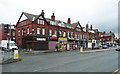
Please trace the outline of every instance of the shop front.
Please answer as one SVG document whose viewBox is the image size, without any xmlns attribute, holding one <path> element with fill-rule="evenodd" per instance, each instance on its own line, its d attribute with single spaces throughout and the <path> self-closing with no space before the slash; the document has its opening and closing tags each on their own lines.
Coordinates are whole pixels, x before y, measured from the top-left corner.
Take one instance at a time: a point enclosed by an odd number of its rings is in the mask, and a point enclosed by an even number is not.
<svg viewBox="0 0 120 74">
<path fill-rule="evenodd" d="M 57 41 L 58 43 L 58 38 L 56 37 L 49 37 L 48 44 L 48 49 L 51 50 L 55 50 L 56 48 L 55 49 L 56 46 Z"/>
<path fill-rule="evenodd" d="M 67 48 L 68 39 L 64 37 L 59 37 L 58 40 L 58 42 L 62 44 L 61 48 L 59 49 L 62 50 L 66 50 Z"/>
<path fill-rule="evenodd" d="M 49 43 L 48 42 L 48 38 L 44 36 L 32 35 L 30 35 L 23 38 L 23 48 L 35 50 L 48 50 L 49 49 L 48 45 Z"/>
<path fill-rule="evenodd" d="M 75 39 L 73 38 L 68 38 L 67 49 L 65 50 L 73 50 L 77 49 L 77 44 Z"/>
</svg>

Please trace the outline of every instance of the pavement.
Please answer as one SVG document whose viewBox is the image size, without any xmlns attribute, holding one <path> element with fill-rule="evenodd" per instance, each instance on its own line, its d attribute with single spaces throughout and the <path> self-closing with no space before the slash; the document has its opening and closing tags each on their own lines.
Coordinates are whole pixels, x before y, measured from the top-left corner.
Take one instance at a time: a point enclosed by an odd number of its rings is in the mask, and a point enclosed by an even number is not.
<svg viewBox="0 0 120 74">
<path fill-rule="evenodd" d="M 106 51 L 115 50 L 115 48 L 109 48 L 111 49 L 107 48 L 109 49 L 96 49 L 94 50 L 90 49 L 92 50 L 88 49 L 90 50 L 80 51 L 80 53 L 86 53 L 97 52 L 101 52 Z M 27 53 L 25 54 L 30 53 L 48 53 L 57 52 L 53 50 L 46 50 L 34 51 L 36 50 L 32 51 L 33 50 L 29 51 L 25 51 L 27 52 L 23 51 L 21 52 L 23 53 Z M 71 51 L 76 51 L 74 50 L 68 50 Z M 65 51 L 67 50 L 63 50 L 61 52 Z M 76 50 L 78 50 L 77 48 Z"/>
<path fill-rule="evenodd" d="M 113 50 L 115 49 L 97 49 L 99 50 L 94 50 L 84 51 L 80 51 L 80 53 L 87 53 L 96 52 L 100 52 Z"/>
</svg>

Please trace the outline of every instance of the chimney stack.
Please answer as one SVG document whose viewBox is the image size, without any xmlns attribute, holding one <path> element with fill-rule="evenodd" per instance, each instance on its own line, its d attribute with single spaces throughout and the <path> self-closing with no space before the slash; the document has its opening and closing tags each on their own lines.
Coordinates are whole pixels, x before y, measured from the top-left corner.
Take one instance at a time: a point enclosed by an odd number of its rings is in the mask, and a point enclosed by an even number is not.
<svg viewBox="0 0 120 74">
<path fill-rule="evenodd" d="M 41 15 L 44 16 L 45 12 L 44 14 L 44 10 L 42 10 Z"/>
<path fill-rule="evenodd" d="M 69 18 L 68 17 L 67 24 L 71 24 L 71 19 Z"/>
<path fill-rule="evenodd" d="M 51 20 L 54 21 L 55 21 L 55 17 L 54 12 L 51 17 Z"/>
<path fill-rule="evenodd" d="M 90 29 L 91 31 L 93 28 L 91 24 Z"/>
<path fill-rule="evenodd" d="M 105 32 L 104 30 L 103 34 L 107 33 Z"/>
<path fill-rule="evenodd" d="M 90 25 L 86 24 L 86 28 L 88 31 L 89 26 Z"/>
<path fill-rule="evenodd" d="M 108 32 L 111 33 L 112 33 L 112 31 Z"/>
</svg>

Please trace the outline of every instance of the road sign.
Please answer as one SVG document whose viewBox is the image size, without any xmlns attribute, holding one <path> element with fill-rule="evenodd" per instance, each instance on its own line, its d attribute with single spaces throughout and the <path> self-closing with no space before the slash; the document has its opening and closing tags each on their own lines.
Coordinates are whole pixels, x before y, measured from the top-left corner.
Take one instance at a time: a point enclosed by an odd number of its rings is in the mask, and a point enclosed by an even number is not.
<svg viewBox="0 0 120 74">
<path fill-rule="evenodd" d="M 96 40 L 92 40 L 92 43 L 96 43 Z"/>
</svg>

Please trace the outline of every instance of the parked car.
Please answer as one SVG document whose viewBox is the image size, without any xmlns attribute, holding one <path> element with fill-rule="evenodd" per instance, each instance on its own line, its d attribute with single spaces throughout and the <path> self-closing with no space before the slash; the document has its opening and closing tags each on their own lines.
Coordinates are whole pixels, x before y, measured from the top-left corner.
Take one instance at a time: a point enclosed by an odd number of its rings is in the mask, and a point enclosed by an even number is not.
<svg viewBox="0 0 120 74">
<path fill-rule="evenodd" d="M 107 45 L 103 45 L 102 47 L 103 49 L 107 49 L 109 47 Z"/>
<path fill-rule="evenodd" d="M 120 51 L 120 47 L 118 45 L 115 50 L 118 51 Z"/>
<path fill-rule="evenodd" d="M 120 51 L 120 48 L 118 48 L 114 50 L 119 51 Z"/>
</svg>

